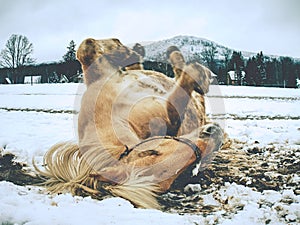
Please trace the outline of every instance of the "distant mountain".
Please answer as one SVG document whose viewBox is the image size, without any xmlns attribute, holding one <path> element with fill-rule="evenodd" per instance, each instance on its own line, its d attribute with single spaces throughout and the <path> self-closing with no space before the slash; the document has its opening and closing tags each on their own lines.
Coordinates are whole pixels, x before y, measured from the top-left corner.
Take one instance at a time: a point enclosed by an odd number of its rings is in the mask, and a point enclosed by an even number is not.
<svg viewBox="0 0 300 225">
<path fill-rule="evenodd" d="M 223 51 L 231 50 L 223 46 L 216 43 L 203 38 L 201 38 L 190 36 L 177 36 L 172 38 L 164 40 L 154 42 L 147 44 L 144 45 L 146 52 L 145 60 L 156 61 L 160 61 L 165 62 L 166 60 L 166 56 L 165 54 L 168 47 L 173 45 L 178 47 L 180 49 L 184 56 L 187 61 L 194 60 L 200 57 L 201 56 L 201 52 L 203 48 L 206 44 L 210 44 L 213 43 L 217 48 L 218 53 L 216 57 L 219 59 L 225 58 L 222 55 Z"/>
<path fill-rule="evenodd" d="M 216 59 L 220 60 L 224 60 L 224 52 L 232 51 L 236 51 L 238 50 L 231 49 L 219 44 L 209 40 L 202 38 L 190 36 L 176 36 L 172 38 L 159 41 L 140 43 L 145 47 L 146 53 L 145 60 L 155 61 L 166 62 L 166 58 L 165 54 L 168 47 L 172 45 L 176 46 L 180 49 L 184 56 L 187 61 L 197 60 L 201 57 L 201 53 L 205 45 L 210 44 L 214 44 L 217 48 L 217 52 Z M 256 55 L 257 53 L 242 51 L 241 53 L 245 59 Z M 280 56 L 275 56 L 267 55 L 270 57 L 278 57 Z M 231 53 L 230 56 L 231 58 Z"/>
</svg>

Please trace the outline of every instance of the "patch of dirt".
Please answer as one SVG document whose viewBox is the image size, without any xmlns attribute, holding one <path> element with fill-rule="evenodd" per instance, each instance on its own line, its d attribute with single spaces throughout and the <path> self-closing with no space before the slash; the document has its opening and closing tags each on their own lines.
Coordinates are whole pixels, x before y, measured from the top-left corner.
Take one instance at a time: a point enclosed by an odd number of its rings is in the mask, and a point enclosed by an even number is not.
<svg viewBox="0 0 300 225">
<path fill-rule="evenodd" d="M 35 175 L 30 175 L 29 170 L 26 170 L 26 164 L 18 162 L 15 161 L 15 155 L 8 153 L 3 154 L 3 152 L 0 148 L 0 181 L 8 181 L 13 183 L 17 185 L 23 185 L 21 186 L 28 185 L 32 185 L 37 184 L 42 182 L 43 181 L 39 178 L 34 176 Z"/>
<path fill-rule="evenodd" d="M 226 202 L 219 198 L 222 208 L 219 203 L 214 206 L 203 204 L 204 199 L 201 196 L 212 194 L 218 200 L 217 192 L 228 183 L 234 183 L 248 187 L 255 191 L 262 192 L 266 190 L 272 190 L 276 191 L 287 190 L 292 190 L 296 195 L 300 195 L 300 148 L 290 148 L 287 146 L 282 146 L 270 145 L 262 147 L 257 143 L 249 144 L 240 142 L 235 140 L 229 149 L 223 149 L 219 151 L 210 165 L 199 173 L 197 177 L 193 177 L 189 182 L 183 183 L 175 183 L 171 191 L 161 196 L 161 202 L 164 206 L 166 211 L 181 213 L 195 213 L 208 214 L 222 210 L 226 211 Z"/>
</svg>

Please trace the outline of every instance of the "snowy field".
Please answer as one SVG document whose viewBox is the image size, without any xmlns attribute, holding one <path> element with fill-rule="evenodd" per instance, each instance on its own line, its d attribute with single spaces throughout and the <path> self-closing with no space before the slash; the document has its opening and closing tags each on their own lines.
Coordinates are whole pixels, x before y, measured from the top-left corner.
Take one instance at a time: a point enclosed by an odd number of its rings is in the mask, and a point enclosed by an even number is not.
<svg viewBox="0 0 300 225">
<path fill-rule="evenodd" d="M 134 208 L 128 201 L 118 198 L 110 198 L 100 201 L 89 198 L 73 197 L 69 194 L 55 195 L 48 195 L 42 187 L 27 186 L 23 187 L 4 181 L 0 182 L 0 224 L 24 224 L 29 225 L 52 224 L 87 224 L 91 225 L 96 224 L 171 224 L 220 224 L 224 225 L 235 224 L 300 224 L 300 166 L 300 89 L 259 88 L 249 87 L 212 86 L 207 98 L 208 115 L 211 119 L 219 122 L 232 140 L 236 143 L 234 147 L 246 156 L 245 149 L 252 149 L 252 153 L 257 155 L 261 161 L 283 157 L 288 162 L 292 161 L 293 172 L 286 175 L 292 185 L 281 185 L 275 190 L 259 190 L 250 185 L 255 181 L 249 179 L 244 183 L 227 182 L 217 187 L 212 184 L 210 192 L 205 193 L 201 192 L 201 183 L 190 185 L 184 190 L 188 193 L 192 192 L 194 209 L 185 213 L 185 209 L 177 210 L 168 209 L 164 211 L 139 209 Z M 48 148 L 57 142 L 71 140 L 76 140 L 76 113 L 79 109 L 80 98 L 85 88 L 83 84 L 41 84 L 37 85 L 0 85 L 0 148 L 5 153 L 9 152 L 16 155 L 18 161 L 27 163 L 31 168 L 33 156 L 39 163 Z M 274 171 L 282 169 L 286 164 L 276 164 Z M 195 210 L 195 198 L 199 201 L 199 211 Z M 212 210 L 207 214 L 207 208 L 219 210 Z M 200 209 L 206 207 L 205 213 Z"/>
</svg>

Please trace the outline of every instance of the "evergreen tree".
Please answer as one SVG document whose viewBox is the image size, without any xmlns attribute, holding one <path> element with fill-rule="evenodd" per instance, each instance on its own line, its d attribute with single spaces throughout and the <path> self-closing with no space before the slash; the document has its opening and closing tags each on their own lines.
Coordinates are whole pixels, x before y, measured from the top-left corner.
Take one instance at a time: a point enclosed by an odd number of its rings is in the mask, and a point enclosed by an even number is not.
<svg viewBox="0 0 300 225">
<path fill-rule="evenodd" d="M 292 88 L 296 87 L 296 70 L 294 60 L 289 57 L 281 57 L 280 59 L 282 66 L 283 82 L 283 86 L 286 87 L 292 87 Z"/>
<path fill-rule="evenodd" d="M 281 63 L 275 58 L 271 58 L 266 61 L 266 84 L 268 84 L 272 86 L 279 86 L 281 82 L 282 78 L 279 68 L 281 67 Z"/>
<path fill-rule="evenodd" d="M 230 60 L 230 56 L 232 56 L 232 51 L 230 49 L 226 49 L 224 50 L 223 50 L 221 54 L 224 56 L 224 67 L 228 70 Z"/>
<path fill-rule="evenodd" d="M 218 77 L 219 84 L 226 84 L 228 85 L 230 81 L 228 75 L 229 68 L 229 64 L 230 58 L 232 54 L 232 51 L 230 49 L 226 48 L 227 49 L 223 49 L 220 54 L 223 56 L 223 60 L 221 60 L 219 64 L 217 73 Z"/>
<path fill-rule="evenodd" d="M 248 86 L 249 85 L 256 85 L 254 77 L 255 77 L 257 67 L 255 57 L 250 57 L 252 58 L 249 58 L 246 64 L 245 71 L 246 71 L 246 75 L 245 80 Z"/>
<path fill-rule="evenodd" d="M 261 52 L 256 55 L 256 66 L 257 66 L 256 70 L 255 79 L 256 85 L 261 86 L 263 86 L 265 82 L 266 78 L 266 73 L 265 58 L 262 52 Z"/>
<path fill-rule="evenodd" d="M 217 75 L 217 79 L 219 84 L 224 84 L 228 85 L 230 82 L 227 72 L 228 72 L 227 68 L 223 65 L 222 65 L 218 67 Z"/>
<path fill-rule="evenodd" d="M 63 56 L 63 60 L 66 62 L 76 61 L 76 49 L 75 51 L 76 46 L 75 42 L 72 40 L 71 40 L 68 47 L 66 48 L 68 49 L 67 53 Z"/>
<path fill-rule="evenodd" d="M 242 74 L 242 72 L 244 68 L 244 60 L 241 52 L 236 52 L 235 50 L 232 54 L 231 58 L 229 62 L 229 70 L 234 70 L 235 72 L 235 79 L 237 82 L 237 84 L 242 85 L 243 81 L 244 83 L 244 78 Z"/>
<path fill-rule="evenodd" d="M 298 63 L 295 63 L 295 69 L 296 79 L 300 80 L 300 62 L 296 62 Z"/>
<path fill-rule="evenodd" d="M 216 54 L 218 53 L 216 45 L 212 43 L 208 42 L 207 41 L 204 45 L 204 47 L 201 52 L 201 57 L 202 61 L 206 63 L 206 64 L 209 68 L 211 70 L 214 72 L 216 72 Z"/>
<path fill-rule="evenodd" d="M 247 84 L 257 86 L 261 86 L 265 84 L 267 78 L 266 69 L 266 65 L 265 58 L 262 52 L 260 52 L 254 57 L 248 59 L 246 67 L 246 80 Z"/>
</svg>

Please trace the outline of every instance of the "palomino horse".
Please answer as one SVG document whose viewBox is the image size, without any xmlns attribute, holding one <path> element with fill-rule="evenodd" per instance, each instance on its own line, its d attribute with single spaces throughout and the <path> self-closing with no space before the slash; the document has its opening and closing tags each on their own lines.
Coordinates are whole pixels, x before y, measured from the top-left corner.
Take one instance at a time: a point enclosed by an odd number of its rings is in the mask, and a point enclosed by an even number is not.
<svg viewBox="0 0 300 225">
<path fill-rule="evenodd" d="M 208 123 L 205 114 L 204 94 L 208 92 L 212 72 L 198 63 L 187 64 L 179 50 L 175 47 L 170 47 L 167 51 L 167 56 L 173 67 L 175 79 L 168 78 L 165 74 L 143 69 L 141 56 L 136 52 L 126 47 L 117 39 L 96 40 L 89 38 L 82 42 L 77 52 L 77 57 L 82 66 L 85 82 L 87 88 L 83 96 L 78 121 L 78 144 L 70 143 L 63 143 L 53 146 L 46 154 L 44 158 L 44 170 L 37 169 L 41 175 L 45 177 L 47 186 L 50 191 L 55 193 L 67 191 L 76 194 L 84 192 L 90 195 L 99 195 L 104 192 L 127 199 L 137 206 L 145 208 L 160 208 L 155 196 L 168 190 L 179 175 L 192 165 L 196 165 L 194 169 L 190 171 L 190 176 L 197 174 L 197 170 L 201 164 L 208 162 L 214 151 L 218 150 L 222 144 L 224 137 L 222 129 L 216 124 Z"/>
</svg>

